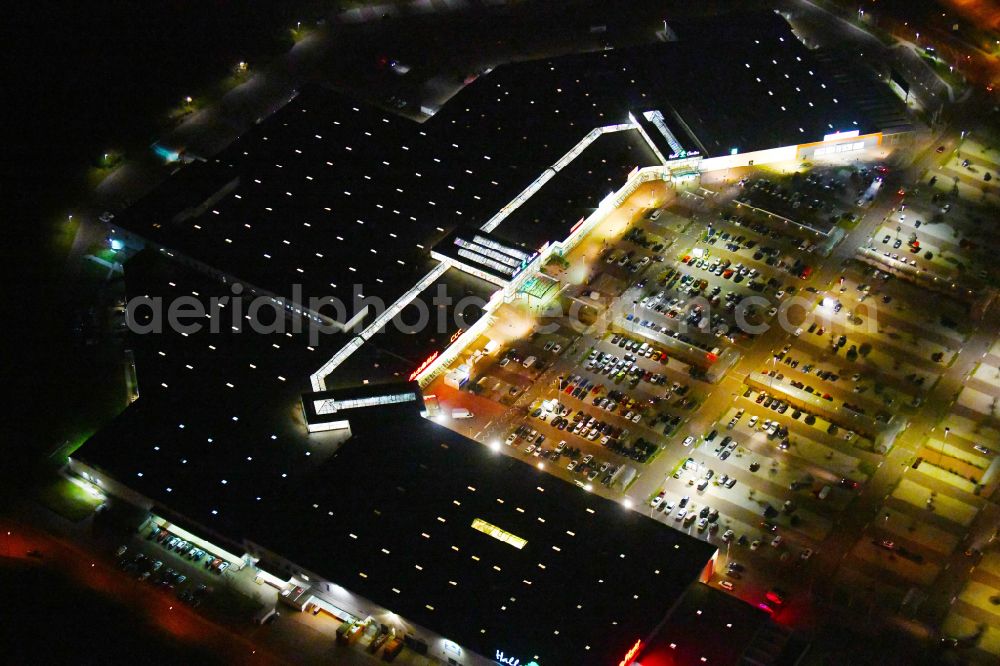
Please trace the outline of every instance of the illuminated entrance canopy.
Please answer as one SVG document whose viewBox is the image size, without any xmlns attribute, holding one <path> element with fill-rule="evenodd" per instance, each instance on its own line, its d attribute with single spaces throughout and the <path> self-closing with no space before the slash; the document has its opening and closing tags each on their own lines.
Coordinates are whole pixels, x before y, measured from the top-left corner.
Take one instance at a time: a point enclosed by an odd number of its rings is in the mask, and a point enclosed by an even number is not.
<svg viewBox="0 0 1000 666">
<path fill-rule="evenodd" d="M 504 530 L 481 519 L 477 518 L 472 521 L 472 528 L 490 536 L 498 540 L 509 544 L 518 549 L 522 549 L 527 544 L 526 540 Z"/>
</svg>

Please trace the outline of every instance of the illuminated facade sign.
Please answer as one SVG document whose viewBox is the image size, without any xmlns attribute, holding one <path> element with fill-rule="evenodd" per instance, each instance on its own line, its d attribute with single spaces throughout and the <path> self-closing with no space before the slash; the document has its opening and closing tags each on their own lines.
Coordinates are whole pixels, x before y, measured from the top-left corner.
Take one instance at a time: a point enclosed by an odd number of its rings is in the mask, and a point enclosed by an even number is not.
<svg viewBox="0 0 1000 666">
<path fill-rule="evenodd" d="M 637 639 L 634 645 L 628 650 L 623 659 L 619 662 L 619 666 L 630 666 L 633 662 L 638 653 L 641 646 L 641 639 Z"/>
<path fill-rule="evenodd" d="M 464 328 L 460 328 L 450 337 L 449 344 L 452 343 L 460 337 L 460 335 L 464 332 Z"/>
<path fill-rule="evenodd" d="M 440 355 L 440 352 L 435 352 L 424 360 L 413 372 L 409 377 L 409 381 L 413 381 L 417 377 Z"/>
<path fill-rule="evenodd" d="M 508 656 L 501 650 L 496 650 L 495 657 L 496 662 L 504 666 L 540 666 L 537 662 L 533 660 L 523 664 L 521 663 L 520 659 L 512 656 Z"/>
<path fill-rule="evenodd" d="M 675 153 L 671 153 L 668 158 L 670 160 L 687 158 L 690 157 L 694 157 L 700 155 L 700 151 L 690 151 L 682 150 Z"/>
<path fill-rule="evenodd" d="M 509 544 L 518 549 L 522 549 L 528 542 L 524 539 L 506 531 L 481 519 L 477 518 L 473 520 L 471 527 L 498 540 Z"/>
<path fill-rule="evenodd" d="M 834 141 L 840 139 L 851 138 L 859 136 L 860 133 L 858 129 L 845 132 L 837 132 L 830 134 L 825 134 L 823 141 L 825 142 L 830 141 Z"/>
</svg>

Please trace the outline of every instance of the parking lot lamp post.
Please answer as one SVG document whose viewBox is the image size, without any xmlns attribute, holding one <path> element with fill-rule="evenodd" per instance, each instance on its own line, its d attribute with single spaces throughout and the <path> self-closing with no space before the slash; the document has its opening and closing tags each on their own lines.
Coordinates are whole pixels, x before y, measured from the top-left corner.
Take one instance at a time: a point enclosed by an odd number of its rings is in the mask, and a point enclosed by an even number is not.
<svg viewBox="0 0 1000 666">
<path fill-rule="evenodd" d="M 938 463 L 940 466 L 943 456 L 943 451 L 945 444 L 950 433 L 950 427 L 944 427 L 944 439 L 941 446 L 939 448 L 939 459 Z"/>
</svg>

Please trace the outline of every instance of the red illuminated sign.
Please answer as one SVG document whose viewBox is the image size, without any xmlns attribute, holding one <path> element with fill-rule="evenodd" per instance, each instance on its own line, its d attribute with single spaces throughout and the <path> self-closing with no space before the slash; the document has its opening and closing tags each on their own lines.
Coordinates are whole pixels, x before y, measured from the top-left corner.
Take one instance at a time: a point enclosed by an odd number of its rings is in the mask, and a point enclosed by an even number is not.
<svg viewBox="0 0 1000 666">
<path fill-rule="evenodd" d="M 624 658 L 620 661 L 619 666 L 630 666 L 633 662 L 638 653 L 641 646 L 641 639 L 638 639 L 635 643 L 629 650 L 626 654 Z"/>
<path fill-rule="evenodd" d="M 417 368 L 409 377 L 410 382 L 417 377 L 428 367 L 433 363 L 433 362 L 440 354 L 440 352 L 435 352 L 424 360 Z"/>
</svg>

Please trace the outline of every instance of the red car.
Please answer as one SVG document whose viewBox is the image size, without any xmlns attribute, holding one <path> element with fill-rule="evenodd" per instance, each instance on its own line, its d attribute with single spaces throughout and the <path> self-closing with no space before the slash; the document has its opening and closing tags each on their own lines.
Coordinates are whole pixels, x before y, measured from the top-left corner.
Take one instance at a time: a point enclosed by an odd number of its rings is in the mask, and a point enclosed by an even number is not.
<svg viewBox="0 0 1000 666">
<path fill-rule="evenodd" d="M 781 590 L 774 588 L 766 592 L 765 597 L 767 601 L 776 606 L 780 606 L 784 604 L 785 600 L 785 595 Z"/>
</svg>

